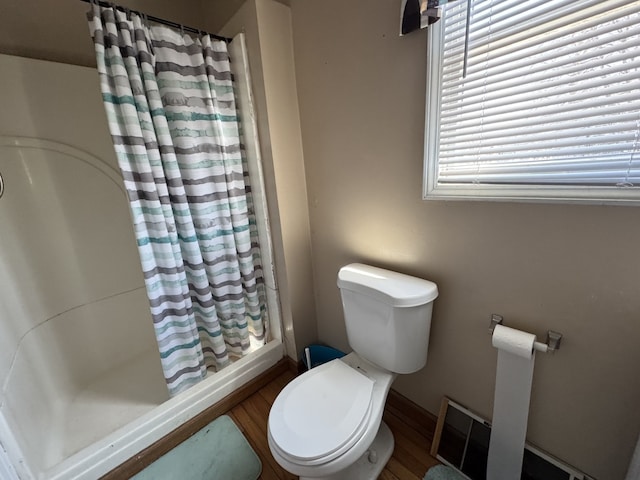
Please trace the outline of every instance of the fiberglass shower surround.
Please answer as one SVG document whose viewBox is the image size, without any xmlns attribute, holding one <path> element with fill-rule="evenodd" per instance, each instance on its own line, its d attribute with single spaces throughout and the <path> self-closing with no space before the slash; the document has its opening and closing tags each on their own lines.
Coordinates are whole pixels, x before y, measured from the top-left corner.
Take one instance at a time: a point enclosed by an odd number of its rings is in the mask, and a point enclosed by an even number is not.
<svg viewBox="0 0 640 480">
<path fill-rule="evenodd" d="M 275 364 L 283 355 L 273 268 L 265 269 L 270 342 L 170 400 L 161 369 L 155 336 L 121 174 L 114 154 L 94 69 L 0 55 L 0 65 L 7 88 L 0 91 L 3 109 L 0 113 L 0 167 L 6 187 L 0 203 L 0 220 L 4 226 L 0 235 L 0 283 L 3 294 L 0 311 L 0 438 L 0 476 L 5 480 L 45 478 L 52 480 L 97 479 Z M 258 155 L 247 156 L 258 231 L 265 265 L 271 265 L 271 250 Z M 228 46 L 237 60 L 233 64 L 239 99 L 246 108 L 250 78 L 245 70 L 244 38 L 241 34 Z M 257 152 L 255 126 L 248 121 L 242 125 L 247 147 Z"/>
</svg>

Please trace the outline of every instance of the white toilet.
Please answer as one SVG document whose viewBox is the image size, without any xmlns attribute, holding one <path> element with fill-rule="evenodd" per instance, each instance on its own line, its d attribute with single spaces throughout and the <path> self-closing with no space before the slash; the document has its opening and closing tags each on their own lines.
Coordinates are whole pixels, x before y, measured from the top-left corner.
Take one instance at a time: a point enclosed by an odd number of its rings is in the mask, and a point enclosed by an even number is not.
<svg viewBox="0 0 640 480">
<path fill-rule="evenodd" d="M 381 421 L 387 394 L 396 375 L 419 371 L 426 363 L 433 300 L 438 296 L 437 286 L 433 282 L 362 264 L 351 264 L 340 269 L 338 277 L 349 343 L 354 351 L 346 356 L 321 365 L 301 375 L 288 384 L 277 397 L 270 411 L 268 426 L 268 439 L 271 452 L 278 463 L 287 471 L 302 478 L 358 480 L 377 478 L 392 454 L 394 443 L 390 429 Z"/>
</svg>

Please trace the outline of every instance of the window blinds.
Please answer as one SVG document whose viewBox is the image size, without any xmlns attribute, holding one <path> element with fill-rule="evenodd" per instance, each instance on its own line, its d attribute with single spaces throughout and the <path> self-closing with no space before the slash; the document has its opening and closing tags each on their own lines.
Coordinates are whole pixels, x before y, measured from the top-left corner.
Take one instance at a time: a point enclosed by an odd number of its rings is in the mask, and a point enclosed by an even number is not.
<svg viewBox="0 0 640 480">
<path fill-rule="evenodd" d="M 629 188 L 640 187 L 640 2 L 612 0 L 462 0 L 445 5 L 438 35 L 441 49 L 435 57 L 439 84 L 427 94 L 438 98 L 428 100 L 428 128 L 433 130 L 428 138 L 435 142 L 426 153 L 437 156 L 437 167 L 433 171 L 438 185 L 579 185 Z"/>
</svg>

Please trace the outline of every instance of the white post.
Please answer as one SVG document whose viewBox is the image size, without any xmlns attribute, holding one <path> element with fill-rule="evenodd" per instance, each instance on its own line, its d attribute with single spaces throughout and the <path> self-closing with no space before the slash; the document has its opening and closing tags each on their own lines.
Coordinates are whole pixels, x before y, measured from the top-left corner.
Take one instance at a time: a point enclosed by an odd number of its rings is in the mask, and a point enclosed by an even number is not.
<svg viewBox="0 0 640 480">
<path fill-rule="evenodd" d="M 635 452 L 632 457 L 631 461 L 626 478 L 626 480 L 640 480 L 640 437 L 639 435 L 637 446 L 636 444 Z"/>
</svg>

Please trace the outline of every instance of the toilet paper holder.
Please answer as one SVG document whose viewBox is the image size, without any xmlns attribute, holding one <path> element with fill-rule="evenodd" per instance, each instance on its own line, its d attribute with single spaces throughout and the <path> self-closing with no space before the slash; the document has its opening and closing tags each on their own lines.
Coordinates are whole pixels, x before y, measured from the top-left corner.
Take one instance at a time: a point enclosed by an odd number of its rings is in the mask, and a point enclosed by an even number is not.
<svg viewBox="0 0 640 480">
<path fill-rule="evenodd" d="M 536 350 L 543 352 L 548 352 L 553 353 L 560 348 L 561 342 L 563 335 L 560 333 L 548 329 L 547 334 L 546 343 L 536 342 L 534 346 Z M 503 325 L 503 316 L 496 314 L 492 314 L 489 329 L 489 333 L 492 335 L 497 324 Z"/>
</svg>

